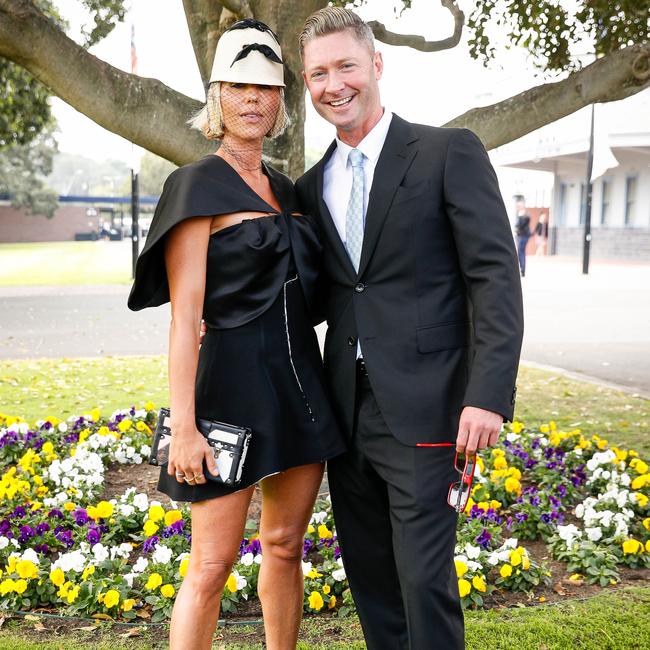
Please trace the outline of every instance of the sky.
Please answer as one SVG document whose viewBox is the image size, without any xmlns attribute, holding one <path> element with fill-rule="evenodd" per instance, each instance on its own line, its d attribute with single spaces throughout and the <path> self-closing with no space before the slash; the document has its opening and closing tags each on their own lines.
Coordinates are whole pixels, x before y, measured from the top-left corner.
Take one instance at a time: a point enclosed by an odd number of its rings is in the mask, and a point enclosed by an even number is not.
<svg viewBox="0 0 650 650">
<path fill-rule="evenodd" d="M 455 48 L 437 53 L 421 53 L 408 48 L 376 44 L 384 58 L 385 70 L 380 85 L 384 106 L 408 120 L 433 125 L 440 125 L 475 106 L 491 104 L 543 82 L 523 51 L 515 48 L 501 54 L 497 64 L 488 69 L 470 58 L 466 41 Z M 91 53 L 130 73 L 130 51 L 131 25 L 134 24 L 139 75 L 156 78 L 178 91 L 203 101 L 203 90 L 188 32 L 181 0 L 131 0 L 129 13 L 125 22 L 117 26 L 109 36 L 91 49 Z M 60 132 L 57 137 L 61 151 L 81 154 L 95 159 L 116 158 L 130 162 L 131 144 L 102 128 L 55 97 L 52 109 L 58 121 Z M 371 0 L 357 12 L 366 20 L 377 19 L 392 31 L 419 34 L 431 40 L 449 37 L 453 30 L 453 20 L 449 12 L 432 0 L 413 0 L 412 7 L 397 18 L 393 0 Z M 306 147 L 323 152 L 334 136 L 333 128 L 318 116 L 307 101 L 307 118 L 305 128 Z M 534 172 L 513 172 L 501 169 L 499 173 L 502 184 L 512 185 L 503 195 L 520 192 L 531 183 L 549 187 L 548 175 L 541 176 Z M 79 41 L 80 27 L 88 20 L 79 0 L 56 0 L 56 4 L 71 26 L 69 34 Z M 467 2 L 460 1 L 461 8 L 467 8 Z M 589 126 L 585 119 L 585 134 Z"/>
</svg>

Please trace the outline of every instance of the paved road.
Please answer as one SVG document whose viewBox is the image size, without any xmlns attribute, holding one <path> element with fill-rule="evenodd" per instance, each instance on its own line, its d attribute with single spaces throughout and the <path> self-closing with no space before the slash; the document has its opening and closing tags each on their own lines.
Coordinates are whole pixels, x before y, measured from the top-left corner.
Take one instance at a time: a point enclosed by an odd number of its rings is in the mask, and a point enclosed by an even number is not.
<svg viewBox="0 0 650 650">
<path fill-rule="evenodd" d="M 593 264 L 590 276 L 582 276 L 580 260 L 548 258 L 530 260 L 524 287 L 526 315 L 526 332 L 522 356 L 524 360 L 558 367 L 628 387 L 634 391 L 650 395 L 650 264 Z M 169 320 L 169 306 L 133 313 L 126 308 L 126 299 L 129 288 L 125 286 L 96 286 L 92 287 L 20 288 L 0 288 L 0 358 L 24 358 L 148 354 L 165 353 Z"/>
</svg>

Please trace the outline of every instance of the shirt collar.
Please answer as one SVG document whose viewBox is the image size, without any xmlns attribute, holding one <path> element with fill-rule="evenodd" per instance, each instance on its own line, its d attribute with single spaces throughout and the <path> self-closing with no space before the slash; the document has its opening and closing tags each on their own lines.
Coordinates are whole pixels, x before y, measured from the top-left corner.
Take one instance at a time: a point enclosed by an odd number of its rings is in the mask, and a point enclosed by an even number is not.
<svg viewBox="0 0 650 650">
<path fill-rule="evenodd" d="M 393 114 L 389 110 L 384 109 L 383 115 L 377 123 L 356 147 L 363 153 L 366 158 L 376 164 L 384 144 L 391 122 Z M 336 137 L 336 155 L 341 165 L 345 168 L 347 165 L 349 153 L 353 148 Z"/>
</svg>

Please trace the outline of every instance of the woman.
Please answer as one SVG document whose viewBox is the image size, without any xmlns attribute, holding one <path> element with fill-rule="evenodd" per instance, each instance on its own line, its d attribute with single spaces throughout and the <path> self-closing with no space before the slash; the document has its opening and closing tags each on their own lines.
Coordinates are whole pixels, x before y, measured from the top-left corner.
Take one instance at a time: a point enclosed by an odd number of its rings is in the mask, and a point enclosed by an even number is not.
<svg viewBox="0 0 650 650">
<path fill-rule="evenodd" d="M 209 138 L 222 140 L 218 152 L 174 171 L 166 181 L 137 270 L 128 306 L 135 310 L 172 300 L 169 359 L 172 440 L 167 471 L 162 470 L 158 488 L 175 500 L 192 501 L 192 535 L 190 567 L 175 603 L 170 632 L 170 648 L 209 648 L 218 617 L 221 595 L 239 548 L 255 483 L 260 482 L 262 494 L 260 537 L 263 553 L 258 589 L 264 616 L 268 649 L 295 648 L 303 604 L 302 541 L 322 477 L 324 461 L 344 451 L 343 439 L 335 423 L 326 395 L 317 340 L 313 329 L 320 246 L 311 218 L 298 214 L 292 181 L 262 163 L 262 139 L 280 134 L 287 121 L 283 100 L 283 67 L 278 39 L 265 24 L 250 19 L 239 22 L 223 34 L 218 44 L 205 108 L 192 123 Z M 208 479 L 204 472 L 217 472 L 209 446 L 196 428 L 195 416 L 250 427 L 253 432 L 241 482 L 235 489 Z M 202 317 L 208 327 L 199 353 L 199 328 Z"/>
</svg>

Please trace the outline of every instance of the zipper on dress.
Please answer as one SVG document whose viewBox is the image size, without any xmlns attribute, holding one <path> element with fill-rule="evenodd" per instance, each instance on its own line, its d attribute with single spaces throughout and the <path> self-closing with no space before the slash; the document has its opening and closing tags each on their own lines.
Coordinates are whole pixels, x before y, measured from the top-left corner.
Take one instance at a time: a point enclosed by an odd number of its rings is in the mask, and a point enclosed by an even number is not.
<svg viewBox="0 0 650 650">
<path fill-rule="evenodd" d="M 305 394 L 293 360 L 292 353 L 290 335 L 288 321 L 287 294 L 287 286 L 298 279 L 298 275 L 284 282 L 283 289 L 283 297 L 284 315 L 285 329 L 289 359 L 294 376 L 302 398 L 305 403 L 306 408 L 312 422 L 316 422 L 313 412 Z"/>
</svg>

